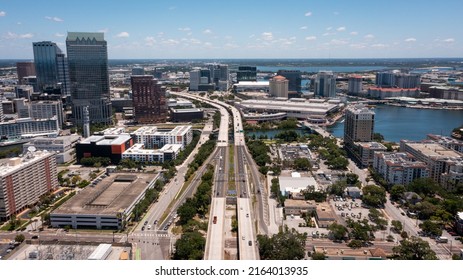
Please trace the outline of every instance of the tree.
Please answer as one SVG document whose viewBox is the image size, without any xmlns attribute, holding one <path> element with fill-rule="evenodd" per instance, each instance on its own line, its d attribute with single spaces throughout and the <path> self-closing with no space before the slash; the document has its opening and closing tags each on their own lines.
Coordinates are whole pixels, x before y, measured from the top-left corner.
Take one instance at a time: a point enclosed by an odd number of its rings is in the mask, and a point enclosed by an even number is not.
<svg viewBox="0 0 463 280">
<path fill-rule="evenodd" d="M 384 140 L 384 136 L 382 134 L 378 133 L 373 133 L 373 141 L 378 142 L 383 142 Z"/>
<path fill-rule="evenodd" d="M 296 170 L 302 170 L 306 171 L 311 169 L 311 165 L 310 161 L 306 158 L 296 158 L 294 161 L 294 166 Z"/>
<path fill-rule="evenodd" d="M 333 236 L 334 240 L 339 240 L 337 241 L 343 240 L 347 237 L 348 229 L 344 226 L 336 223 L 332 223 L 328 228 L 330 232 L 331 235 Z"/>
<path fill-rule="evenodd" d="M 391 187 L 390 194 L 391 200 L 395 200 L 396 201 L 403 198 L 404 194 L 406 190 L 405 186 L 401 185 L 395 185 Z"/>
<path fill-rule="evenodd" d="M 363 193 L 362 202 L 369 206 L 376 207 L 382 207 L 386 201 L 386 193 L 384 188 L 374 185 L 367 185 L 362 189 Z"/>
<path fill-rule="evenodd" d="M 393 247 L 393 251 L 395 255 L 395 259 L 404 260 L 436 260 L 437 258 L 436 253 L 430 248 L 429 243 L 425 241 L 418 237 L 413 236 L 409 239 L 405 239 L 401 241 L 399 246 Z"/>
<path fill-rule="evenodd" d="M 270 237 L 266 235 L 258 235 L 257 237 L 259 249 L 259 255 L 262 260 L 299 260 L 304 259 L 305 255 L 305 248 L 306 234 L 299 234 L 296 230 L 292 229 L 291 231 L 287 230 L 274 235 Z"/>
<path fill-rule="evenodd" d="M 440 226 L 436 223 L 435 222 L 430 220 L 427 220 L 425 221 L 419 225 L 420 229 L 422 229 L 422 231 L 430 235 L 439 236 L 443 235 L 442 234 L 442 230 Z"/>
<path fill-rule="evenodd" d="M 393 226 L 392 230 L 397 233 L 398 233 L 402 232 L 403 228 L 403 225 L 401 221 L 396 220 L 392 220 L 391 222 L 392 228 Z"/>
<path fill-rule="evenodd" d="M 318 252 L 314 252 L 311 257 L 313 261 L 314 260 L 324 260 L 326 259 L 326 255 L 323 253 Z"/>
<path fill-rule="evenodd" d="M 15 236 L 15 242 L 17 242 L 21 243 L 25 240 L 25 236 L 23 234 L 19 234 Z"/>
<path fill-rule="evenodd" d="M 346 176 L 346 180 L 347 184 L 351 185 L 355 185 L 358 181 L 359 176 L 357 174 L 353 173 L 347 173 Z"/>
<path fill-rule="evenodd" d="M 183 225 L 188 223 L 188 221 L 192 219 L 196 214 L 196 202 L 191 198 L 189 198 L 178 208 L 177 213 L 179 216 L 179 223 Z"/>
<path fill-rule="evenodd" d="M 415 192 L 422 196 L 429 197 L 433 196 L 439 188 L 438 184 L 432 179 L 430 178 L 419 178 L 414 180 L 406 187 L 410 191 Z"/>
<path fill-rule="evenodd" d="M 385 230 L 388 224 L 387 220 L 383 218 L 383 215 L 378 209 L 372 208 L 370 210 L 369 208 L 369 213 L 368 215 L 371 221 L 376 224 L 376 225 L 378 229 Z"/>
<path fill-rule="evenodd" d="M 173 256 L 173 260 L 199 260 L 203 259 L 204 254 L 204 250 L 206 242 L 205 238 L 198 232 L 187 232 L 182 234 L 181 238 L 176 241 L 175 246 L 175 252 Z"/>
</svg>

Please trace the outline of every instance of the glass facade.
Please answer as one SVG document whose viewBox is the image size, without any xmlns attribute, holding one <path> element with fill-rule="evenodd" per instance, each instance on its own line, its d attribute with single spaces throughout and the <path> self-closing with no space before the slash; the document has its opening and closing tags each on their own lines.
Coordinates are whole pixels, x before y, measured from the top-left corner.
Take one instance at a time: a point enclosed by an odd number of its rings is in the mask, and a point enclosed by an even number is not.
<svg viewBox="0 0 463 280">
<path fill-rule="evenodd" d="M 70 80 L 71 84 L 71 95 L 73 106 L 73 114 L 75 121 L 79 125 L 83 123 L 83 107 L 89 106 L 90 120 L 93 123 L 98 123 L 111 124 L 111 105 L 109 97 L 109 87 L 108 64 L 107 43 L 104 39 L 104 33 L 69 32 L 66 41 Z"/>
</svg>

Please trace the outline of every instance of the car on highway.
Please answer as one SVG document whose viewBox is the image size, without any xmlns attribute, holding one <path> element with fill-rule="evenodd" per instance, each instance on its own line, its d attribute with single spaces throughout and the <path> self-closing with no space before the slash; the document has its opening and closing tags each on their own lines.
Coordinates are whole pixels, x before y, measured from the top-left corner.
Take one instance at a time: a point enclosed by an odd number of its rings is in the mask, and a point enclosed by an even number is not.
<svg viewBox="0 0 463 280">
<path fill-rule="evenodd" d="M 141 231 L 144 231 L 145 227 L 146 226 L 142 226 Z"/>
<path fill-rule="evenodd" d="M 248 214 L 247 212 L 246 217 L 249 217 L 249 213 Z"/>
<path fill-rule="evenodd" d="M 242 236 L 242 240 L 245 240 L 245 236 Z"/>
<path fill-rule="evenodd" d="M 164 228 L 165 231 L 168 230 L 169 226 L 166 225 Z"/>
<path fill-rule="evenodd" d="M 150 230 L 151 229 L 151 225 L 148 225 L 147 228 L 147 230 Z"/>
<path fill-rule="evenodd" d="M 158 222 L 158 220 L 155 220 L 153 223 L 155 226 Z"/>
<path fill-rule="evenodd" d="M 248 241 L 248 245 L 251 246 L 252 246 L 252 241 Z"/>
<path fill-rule="evenodd" d="M 145 227 L 148 223 L 148 221 L 145 221 L 144 223 Z"/>
</svg>

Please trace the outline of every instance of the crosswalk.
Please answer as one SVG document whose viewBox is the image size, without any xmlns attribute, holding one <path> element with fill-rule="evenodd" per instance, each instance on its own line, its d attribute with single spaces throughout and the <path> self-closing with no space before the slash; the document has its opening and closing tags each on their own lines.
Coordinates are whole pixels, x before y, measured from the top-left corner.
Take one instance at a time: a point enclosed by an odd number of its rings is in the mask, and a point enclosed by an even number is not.
<svg viewBox="0 0 463 280">
<path fill-rule="evenodd" d="M 129 236 L 131 237 L 170 237 L 170 235 L 166 233 L 165 234 L 161 233 L 134 233 Z"/>
</svg>

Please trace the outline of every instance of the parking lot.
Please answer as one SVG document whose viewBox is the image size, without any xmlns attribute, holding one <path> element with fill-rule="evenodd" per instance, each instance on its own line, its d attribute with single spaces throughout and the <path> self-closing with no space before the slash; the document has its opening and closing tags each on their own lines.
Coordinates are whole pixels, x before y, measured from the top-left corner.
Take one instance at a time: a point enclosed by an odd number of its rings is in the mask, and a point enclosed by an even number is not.
<svg viewBox="0 0 463 280">
<path fill-rule="evenodd" d="M 361 207 L 361 199 L 346 198 L 338 197 L 334 197 L 329 201 L 332 206 L 336 215 L 342 218 L 342 220 L 346 220 L 348 218 L 355 220 L 363 220 L 364 218 L 368 218 L 369 209 Z"/>
</svg>

